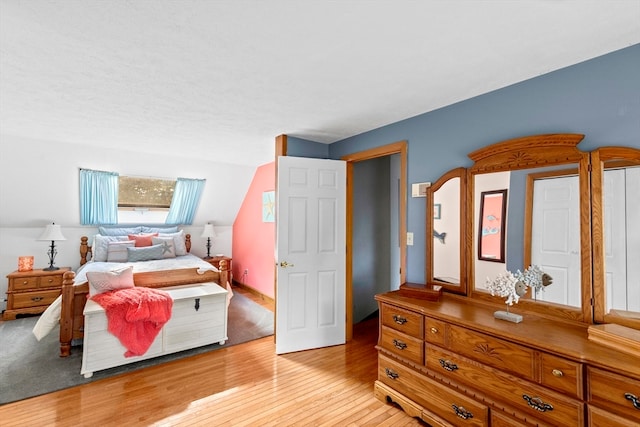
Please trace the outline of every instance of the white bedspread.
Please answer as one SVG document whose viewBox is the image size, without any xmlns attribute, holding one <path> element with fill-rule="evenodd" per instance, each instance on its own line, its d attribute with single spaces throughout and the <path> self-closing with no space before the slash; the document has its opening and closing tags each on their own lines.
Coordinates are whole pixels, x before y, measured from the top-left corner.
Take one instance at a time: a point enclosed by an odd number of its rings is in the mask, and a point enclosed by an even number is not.
<svg viewBox="0 0 640 427">
<path fill-rule="evenodd" d="M 120 269 L 133 265 L 133 273 L 163 270 L 168 270 L 198 267 L 198 273 L 203 274 L 208 270 L 219 271 L 216 267 L 196 256 L 191 254 L 186 255 L 167 259 L 128 263 L 89 262 L 79 268 L 76 274 L 74 282 L 80 284 L 86 282 L 86 273 L 93 271 L 108 271 Z M 62 298 L 60 295 L 42 314 L 32 331 L 38 341 L 50 333 L 59 323 L 61 312 L 61 302 Z M 227 282 L 226 287 L 228 291 L 228 300 L 232 297 L 232 292 L 231 285 Z"/>
</svg>

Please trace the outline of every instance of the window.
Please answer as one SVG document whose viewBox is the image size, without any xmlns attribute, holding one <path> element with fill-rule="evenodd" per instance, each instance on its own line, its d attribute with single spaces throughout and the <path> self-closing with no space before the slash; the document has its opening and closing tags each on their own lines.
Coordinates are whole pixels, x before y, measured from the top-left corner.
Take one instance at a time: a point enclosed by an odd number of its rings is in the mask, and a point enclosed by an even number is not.
<svg viewBox="0 0 640 427">
<path fill-rule="evenodd" d="M 176 180 L 155 178 L 149 178 L 125 176 L 119 176 L 118 181 L 119 186 L 118 195 L 118 223 L 164 223 L 167 217 L 175 189 Z"/>
</svg>

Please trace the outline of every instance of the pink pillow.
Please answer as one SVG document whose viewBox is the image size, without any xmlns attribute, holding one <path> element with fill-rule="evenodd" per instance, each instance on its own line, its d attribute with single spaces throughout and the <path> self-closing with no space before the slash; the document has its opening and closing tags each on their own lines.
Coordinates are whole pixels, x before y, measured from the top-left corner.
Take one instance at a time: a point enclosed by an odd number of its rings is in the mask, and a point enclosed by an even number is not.
<svg viewBox="0 0 640 427">
<path fill-rule="evenodd" d="M 134 288 L 133 273 L 133 267 L 129 267 L 117 270 L 102 272 L 87 272 L 86 276 L 89 282 L 89 292 L 91 296 L 105 292 L 115 290 L 130 288 Z"/>
<path fill-rule="evenodd" d="M 141 247 L 152 246 L 152 237 L 158 236 L 158 233 L 154 233 L 152 234 L 143 234 L 135 235 L 129 234 L 128 236 L 129 240 L 135 240 L 135 247 Z"/>
</svg>

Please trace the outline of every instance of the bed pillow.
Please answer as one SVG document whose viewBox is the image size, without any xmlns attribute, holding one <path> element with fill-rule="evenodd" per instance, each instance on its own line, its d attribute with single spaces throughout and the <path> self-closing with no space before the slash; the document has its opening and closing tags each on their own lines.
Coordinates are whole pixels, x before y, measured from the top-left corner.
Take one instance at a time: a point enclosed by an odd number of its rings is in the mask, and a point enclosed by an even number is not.
<svg viewBox="0 0 640 427">
<path fill-rule="evenodd" d="M 179 232 L 173 233 L 159 233 L 159 237 L 171 237 L 174 239 L 175 251 L 176 256 L 183 256 L 188 254 L 186 248 L 184 231 L 180 230 Z"/>
<path fill-rule="evenodd" d="M 141 230 L 140 233 L 173 233 L 178 232 L 178 228 L 177 226 L 173 226 L 155 227 L 141 226 Z"/>
<path fill-rule="evenodd" d="M 103 272 L 87 272 L 86 275 L 89 282 L 89 292 L 91 296 L 110 291 L 122 289 L 132 288 L 134 287 L 133 274 L 133 267 L 130 266 L 126 268 Z"/>
<path fill-rule="evenodd" d="M 134 240 L 135 242 L 135 247 L 144 247 L 151 246 L 152 244 L 152 237 L 159 235 L 157 234 L 159 233 L 155 233 L 151 234 L 129 234 L 128 237 L 129 240 Z"/>
<path fill-rule="evenodd" d="M 134 262 L 145 261 L 163 259 L 163 250 L 162 245 L 151 245 L 153 246 L 139 247 L 127 247 L 128 255 L 128 262 Z"/>
<path fill-rule="evenodd" d="M 129 234 L 139 234 L 143 231 L 141 226 L 131 227 L 109 227 L 101 226 L 97 228 L 100 235 L 107 236 L 126 236 Z"/>
<path fill-rule="evenodd" d="M 162 249 L 163 258 L 175 258 L 176 256 L 175 245 L 174 238 L 170 237 L 152 237 L 152 245 L 161 245 Z"/>
<path fill-rule="evenodd" d="M 104 236 L 99 234 L 94 236 L 94 240 L 92 246 L 92 261 L 101 262 L 106 262 L 108 257 L 108 243 L 110 242 L 125 241 L 129 240 L 127 236 Z"/>
<path fill-rule="evenodd" d="M 135 241 L 128 240 L 126 241 L 122 241 L 110 242 L 108 243 L 107 262 L 128 262 L 128 256 L 127 247 L 135 247 Z"/>
</svg>

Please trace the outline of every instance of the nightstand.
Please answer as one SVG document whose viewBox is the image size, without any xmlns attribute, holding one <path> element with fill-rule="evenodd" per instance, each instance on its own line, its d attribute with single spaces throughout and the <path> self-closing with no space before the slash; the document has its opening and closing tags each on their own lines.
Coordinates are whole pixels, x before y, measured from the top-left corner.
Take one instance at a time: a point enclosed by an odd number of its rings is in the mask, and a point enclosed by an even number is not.
<svg viewBox="0 0 640 427">
<path fill-rule="evenodd" d="M 229 270 L 229 283 L 233 283 L 232 279 L 233 275 L 232 264 L 232 258 L 218 255 L 219 256 L 214 256 L 210 258 L 203 258 L 203 259 L 219 269 L 221 259 L 222 260 L 226 260 L 227 270 Z"/>
<path fill-rule="evenodd" d="M 64 273 L 72 269 L 68 267 L 62 267 L 57 270 L 51 271 L 46 271 L 41 269 L 22 272 L 16 271 L 7 275 L 8 280 L 7 301 L 7 308 L 3 314 L 3 320 L 14 320 L 18 314 L 41 314 L 61 293 L 63 278 Z"/>
</svg>

